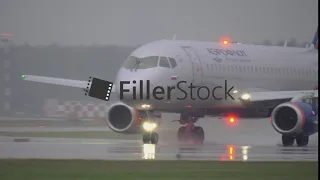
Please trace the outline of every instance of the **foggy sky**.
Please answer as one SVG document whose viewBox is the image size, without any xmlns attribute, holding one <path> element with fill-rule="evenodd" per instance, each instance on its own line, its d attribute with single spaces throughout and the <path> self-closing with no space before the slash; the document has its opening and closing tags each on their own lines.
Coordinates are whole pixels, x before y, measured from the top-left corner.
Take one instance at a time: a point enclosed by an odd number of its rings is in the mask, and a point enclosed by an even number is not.
<svg viewBox="0 0 320 180">
<path fill-rule="evenodd" d="M 177 39 L 216 41 L 222 36 L 229 36 L 235 41 L 246 43 L 260 42 L 267 38 L 274 43 L 278 40 L 284 40 L 294 37 L 299 42 L 305 41 L 311 42 L 318 25 L 318 0 L 192 0 L 0 0 L 0 33 L 13 33 L 12 40 L 18 44 L 26 42 L 32 45 L 58 43 L 62 45 L 99 44 L 113 44 L 132 45 L 141 44 L 164 38 L 170 38 L 177 33 Z"/>
</svg>

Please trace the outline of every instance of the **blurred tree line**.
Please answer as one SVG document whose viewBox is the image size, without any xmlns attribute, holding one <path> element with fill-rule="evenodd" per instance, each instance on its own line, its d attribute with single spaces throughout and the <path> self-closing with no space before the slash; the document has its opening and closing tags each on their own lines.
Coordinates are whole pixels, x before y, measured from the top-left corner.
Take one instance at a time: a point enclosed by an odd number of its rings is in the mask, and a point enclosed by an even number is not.
<svg viewBox="0 0 320 180">
<path fill-rule="evenodd" d="M 310 45 L 310 42 L 299 42 L 294 38 L 290 38 L 292 39 L 287 40 L 287 42 L 286 46 L 289 47 L 299 47 L 303 48 L 306 47 L 307 44 Z M 261 43 L 257 43 L 260 45 L 273 46 L 284 46 L 286 42 L 285 40 L 280 40 L 273 44 L 270 40 L 265 39 L 265 41 L 264 39 Z"/>
</svg>

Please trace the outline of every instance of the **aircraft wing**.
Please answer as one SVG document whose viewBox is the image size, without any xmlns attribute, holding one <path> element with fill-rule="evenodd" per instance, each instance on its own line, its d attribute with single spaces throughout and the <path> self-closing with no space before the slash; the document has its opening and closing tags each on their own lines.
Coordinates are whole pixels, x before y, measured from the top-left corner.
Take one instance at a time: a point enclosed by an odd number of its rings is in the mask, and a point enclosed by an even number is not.
<svg viewBox="0 0 320 180">
<path fill-rule="evenodd" d="M 248 92 L 242 93 L 239 98 L 245 101 L 255 102 L 260 101 L 277 100 L 286 99 L 290 99 L 303 95 L 309 95 L 313 97 L 318 98 L 318 90 L 307 90 L 303 91 L 273 91 L 255 92 Z"/>
<path fill-rule="evenodd" d="M 87 81 L 76 80 L 59 78 L 49 77 L 42 76 L 28 75 L 24 75 L 22 76 L 23 80 L 37 82 L 49 84 L 61 85 L 62 86 L 74 87 L 83 89 L 87 89 L 91 87 L 91 82 Z M 114 86 L 113 84 L 112 92 L 116 91 L 115 90 Z"/>
</svg>

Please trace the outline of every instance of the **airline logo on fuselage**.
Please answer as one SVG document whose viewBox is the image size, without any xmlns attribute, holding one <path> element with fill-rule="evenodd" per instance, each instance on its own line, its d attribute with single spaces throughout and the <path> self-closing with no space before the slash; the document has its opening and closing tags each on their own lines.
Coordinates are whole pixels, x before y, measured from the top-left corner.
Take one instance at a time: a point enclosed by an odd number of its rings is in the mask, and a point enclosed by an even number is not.
<svg viewBox="0 0 320 180">
<path fill-rule="evenodd" d="M 218 62 L 221 62 L 222 60 L 223 59 L 217 56 L 223 56 L 227 57 L 225 56 L 238 57 L 247 57 L 247 55 L 244 50 L 233 50 L 227 49 L 229 50 L 223 49 L 207 48 L 208 52 L 212 55 L 214 56 L 213 59 L 214 60 Z"/>
</svg>

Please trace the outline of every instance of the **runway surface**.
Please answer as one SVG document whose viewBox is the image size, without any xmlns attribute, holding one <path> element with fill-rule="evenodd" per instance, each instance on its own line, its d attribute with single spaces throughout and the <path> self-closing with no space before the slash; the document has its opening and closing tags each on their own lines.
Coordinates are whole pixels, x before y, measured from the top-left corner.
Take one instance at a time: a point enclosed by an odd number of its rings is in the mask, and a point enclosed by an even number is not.
<svg viewBox="0 0 320 180">
<path fill-rule="evenodd" d="M 0 127 L 0 132 L 56 132 L 73 131 L 78 131 L 76 132 L 85 131 L 111 131 L 109 128 L 105 127 Z"/>
<path fill-rule="evenodd" d="M 258 146 L 243 145 L 239 144 L 237 145 L 213 143 L 207 143 L 203 145 L 180 145 L 169 143 L 159 143 L 157 146 L 148 144 L 143 145 L 140 141 L 124 140 L 106 140 L 55 138 L 24 138 L 0 137 L 0 158 L 38 158 L 61 159 L 98 159 L 121 160 L 137 160 L 146 159 L 169 160 L 175 160 L 179 159 L 190 160 L 214 160 L 259 161 L 318 161 L 318 147 L 313 145 L 306 147 L 295 147 L 267 146 L 256 145 Z M 28 139 L 29 142 L 22 142 Z M 22 141 L 20 142 L 13 142 L 15 141 Z"/>
<path fill-rule="evenodd" d="M 87 159 L 138 160 L 145 159 L 168 160 L 175 160 L 179 159 L 186 160 L 219 160 L 252 161 L 318 161 L 318 134 L 311 136 L 308 147 L 283 147 L 279 145 L 281 136 L 273 130 L 268 119 L 252 120 L 242 120 L 237 126 L 233 127 L 227 126 L 223 121 L 218 120 L 205 119 L 196 124 L 204 127 L 206 139 L 204 145 L 178 145 L 174 136 L 170 139 L 161 139 L 161 131 L 159 132 L 160 140 L 158 146 L 150 145 L 143 145 L 141 141 L 131 140 L 90 139 L 52 138 L 4 137 L 0 137 L 0 158 L 38 158 L 61 159 Z M 50 131 L 50 129 L 42 128 L 10 128 L 11 131 L 25 131 L 29 130 L 44 131 Z M 176 123 L 169 123 L 162 126 L 164 128 L 171 128 L 178 129 L 179 125 Z M 82 130 L 91 131 L 96 128 L 72 128 L 72 130 Z M 66 130 L 70 131 L 70 128 L 56 128 L 56 130 Z M 107 130 L 105 126 L 95 130 Z M 0 129 L 1 131 L 10 131 L 4 127 Z"/>
</svg>

